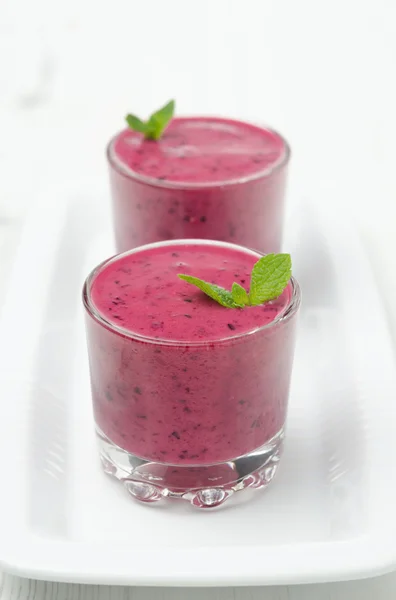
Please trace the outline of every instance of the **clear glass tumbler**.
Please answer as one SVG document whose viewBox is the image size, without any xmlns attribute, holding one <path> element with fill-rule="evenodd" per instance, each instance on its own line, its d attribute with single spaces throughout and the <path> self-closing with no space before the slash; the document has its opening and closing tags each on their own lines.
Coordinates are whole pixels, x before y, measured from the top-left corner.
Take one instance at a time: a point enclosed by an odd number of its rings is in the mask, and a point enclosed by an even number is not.
<svg viewBox="0 0 396 600">
<path fill-rule="evenodd" d="M 170 498 L 187 500 L 197 507 L 206 508 L 220 505 L 236 492 L 249 487 L 259 488 L 268 486 L 276 473 L 282 449 L 295 341 L 296 318 L 300 304 L 300 289 L 296 280 L 292 277 L 286 291 L 288 295 L 280 313 L 267 324 L 239 333 L 231 321 L 226 328 L 231 337 L 218 336 L 188 341 L 162 339 L 160 331 L 154 330 L 155 335 L 131 332 L 114 314 L 114 310 L 127 309 L 125 297 L 133 282 L 130 265 L 150 269 L 153 262 L 147 259 L 153 254 L 169 257 L 169 263 L 176 273 L 185 267 L 183 263 L 183 248 L 199 244 L 199 260 L 205 261 L 208 253 L 237 251 L 257 260 L 261 254 L 231 244 L 198 240 L 160 242 L 135 249 L 105 261 L 88 276 L 83 291 L 94 413 L 103 469 L 123 483 L 132 496 L 144 502 L 153 502 Z M 99 309 L 93 300 L 92 288 L 95 281 L 106 269 L 109 274 L 108 280 L 118 291 L 111 295 L 112 320 Z M 208 300 L 208 325 L 211 310 L 216 311 L 215 318 L 238 319 L 240 314 Z M 149 297 L 142 299 L 142 308 L 133 299 L 131 307 L 142 314 L 142 321 L 150 310 Z M 185 313 L 194 309 L 195 298 L 183 297 L 182 307 Z M 263 310 L 275 311 L 271 301 Z M 179 316 L 186 322 L 191 320 L 189 314 Z M 174 275 L 180 286 L 186 285 Z"/>
<path fill-rule="evenodd" d="M 141 135 L 126 129 L 114 137 L 108 145 L 107 154 L 110 177 L 114 229 L 117 252 L 122 252 L 141 245 L 163 240 L 189 238 L 222 240 L 253 248 L 264 253 L 280 251 L 282 242 L 286 179 L 290 153 L 289 145 L 278 133 L 268 128 L 254 126 L 242 121 L 204 117 L 174 118 L 160 141 L 143 140 Z"/>
</svg>

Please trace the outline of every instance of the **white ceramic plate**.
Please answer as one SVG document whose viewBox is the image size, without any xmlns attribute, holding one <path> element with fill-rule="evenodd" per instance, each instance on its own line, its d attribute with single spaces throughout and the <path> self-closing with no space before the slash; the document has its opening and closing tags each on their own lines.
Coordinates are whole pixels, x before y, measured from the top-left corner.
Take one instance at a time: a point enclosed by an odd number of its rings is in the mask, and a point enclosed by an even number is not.
<svg viewBox="0 0 396 600">
<path fill-rule="evenodd" d="M 396 565 L 396 468 L 396 390 L 392 350 L 374 281 L 354 232 L 330 214 L 318 214 L 306 204 L 289 219 L 290 231 L 285 247 L 293 253 L 295 270 L 304 291 L 284 458 L 277 479 L 267 491 L 254 494 L 250 500 L 213 512 L 198 512 L 188 506 L 146 506 L 133 502 L 121 486 L 102 475 L 97 458 L 93 431 L 80 291 L 85 274 L 112 251 L 107 199 L 90 188 L 76 192 L 54 192 L 42 197 L 32 210 L 9 283 L 0 330 L 0 371 L 2 395 L 0 414 L 0 468 L 3 482 L 0 503 L 0 561 L 3 568 L 19 575 L 45 579 L 93 583 L 148 585 L 250 585 L 313 582 L 358 578 L 385 572 Z"/>
</svg>

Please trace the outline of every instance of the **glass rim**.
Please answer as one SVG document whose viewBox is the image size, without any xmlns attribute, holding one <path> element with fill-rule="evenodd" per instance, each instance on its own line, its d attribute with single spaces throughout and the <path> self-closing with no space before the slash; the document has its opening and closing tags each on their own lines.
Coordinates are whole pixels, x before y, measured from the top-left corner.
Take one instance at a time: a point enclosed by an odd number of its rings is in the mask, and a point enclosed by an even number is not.
<svg viewBox="0 0 396 600">
<path fill-rule="evenodd" d="M 289 321 L 297 312 L 301 303 L 301 290 L 297 280 L 292 275 L 290 281 L 292 288 L 292 293 L 288 303 L 273 321 L 248 331 L 222 338 L 207 340 L 175 340 L 159 338 L 138 334 L 116 324 L 104 317 L 95 306 L 91 297 L 91 289 L 93 281 L 102 268 L 128 255 L 154 248 L 167 246 L 200 244 L 210 246 L 218 246 L 242 250 L 259 257 L 264 256 L 264 253 L 236 244 L 216 240 L 194 239 L 179 239 L 177 240 L 168 240 L 142 245 L 106 259 L 96 266 L 88 275 L 83 285 L 82 296 L 84 307 L 90 317 L 103 327 L 122 337 L 146 344 L 179 347 L 203 347 L 211 345 L 220 345 L 229 343 L 269 330 L 278 325 Z"/>
<path fill-rule="evenodd" d="M 227 179 L 222 181 L 208 182 L 195 182 L 173 181 L 161 180 L 138 173 L 120 161 L 116 156 L 114 150 L 114 143 L 119 136 L 125 129 L 121 130 L 111 138 L 106 147 L 106 154 L 108 162 L 118 173 L 126 178 L 158 188 L 175 189 L 188 189 L 195 190 L 231 186 L 235 186 L 268 177 L 279 170 L 289 162 L 291 154 L 291 149 L 285 138 L 275 129 L 240 119 L 214 116 L 199 115 L 189 116 L 183 116 L 175 117 L 175 120 L 180 119 L 198 120 L 203 119 L 210 121 L 230 121 L 236 123 L 244 123 L 273 134 L 281 140 L 283 145 L 283 151 L 279 158 L 271 165 L 261 170 L 251 174 L 233 179 Z"/>
</svg>

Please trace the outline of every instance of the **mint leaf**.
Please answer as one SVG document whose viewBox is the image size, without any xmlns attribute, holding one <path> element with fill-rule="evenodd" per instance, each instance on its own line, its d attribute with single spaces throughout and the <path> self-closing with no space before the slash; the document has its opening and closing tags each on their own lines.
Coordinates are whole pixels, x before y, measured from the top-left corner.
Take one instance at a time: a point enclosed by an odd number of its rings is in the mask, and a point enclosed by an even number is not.
<svg viewBox="0 0 396 600">
<path fill-rule="evenodd" d="M 171 100 L 167 104 L 157 111 L 152 114 L 147 121 L 143 121 L 134 115 L 128 114 L 125 119 L 130 129 L 144 134 L 146 139 L 158 140 L 161 136 L 172 118 L 174 114 L 175 106 L 175 101 Z"/>
<path fill-rule="evenodd" d="M 265 302 L 278 297 L 284 290 L 291 276 L 291 258 L 289 254 L 268 254 L 260 259 L 254 266 L 251 275 L 251 283 L 249 295 L 250 305 L 254 306 L 259 305 Z"/>
<path fill-rule="evenodd" d="M 237 283 L 235 281 L 232 286 L 232 290 L 231 292 L 233 300 L 237 303 L 244 306 L 249 304 L 249 298 L 247 293 L 245 289 Z"/>
<path fill-rule="evenodd" d="M 182 274 L 178 274 L 179 278 L 197 287 L 207 295 L 220 304 L 225 307 L 230 308 L 240 308 L 243 306 L 234 300 L 232 294 L 226 289 L 216 285 L 192 276 Z"/>
<path fill-rule="evenodd" d="M 125 118 L 126 121 L 128 125 L 132 130 L 137 131 L 143 133 L 145 133 L 147 129 L 147 124 L 142 121 L 137 117 L 131 114 L 128 114 Z"/>
<path fill-rule="evenodd" d="M 253 267 L 251 275 L 251 285 L 249 294 L 241 285 L 236 282 L 233 283 L 231 292 L 219 286 L 189 275 L 179 274 L 179 278 L 197 287 L 208 296 L 223 306 L 229 308 L 243 308 L 246 306 L 256 306 L 280 296 L 286 287 L 291 276 L 291 258 L 289 254 L 270 254 L 260 258 Z"/>
<path fill-rule="evenodd" d="M 163 132 L 172 118 L 174 114 L 175 105 L 175 101 L 171 100 L 162 108 L 151 115 L 147 123 L 147 130 L 146 137 L 156 140 L 160 138 Z"/>
</svg>

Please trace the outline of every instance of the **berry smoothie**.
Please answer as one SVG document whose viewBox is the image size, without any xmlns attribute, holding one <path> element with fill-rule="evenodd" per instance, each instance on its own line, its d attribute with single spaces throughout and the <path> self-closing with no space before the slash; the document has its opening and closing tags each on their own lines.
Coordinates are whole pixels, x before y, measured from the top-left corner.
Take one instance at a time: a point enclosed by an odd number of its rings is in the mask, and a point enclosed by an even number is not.
<svg viewBox="0 0 396 600">
<path fill-rule="evenodd" d="M 122 252 L 139 245 L 163 240 L 189 238 L 214 239 L 237 243 L 266 253 L 280 251 L 282 238 L 284 198 L 289 149 L 283 138 L 276 132 L 240 121 L 207 117 L 173 118 L 160 140 L 148 140 L 140 133 L 126 129 L 111 140 L 108 149 L 115 235 L 117 251 Z"/>
<path fill-rule="evenodd" d="M 242 456 L 262 446 L 281 431 L 285 422 L 294 347 L 295 316 L 299 305 L 298 286 L 293 278 L 280 297 L 260 306 L 232 309 L 221 306 L 194 287 L 178 278 L 177 273 L 191 274 L 229 289 L 235 280 L 248 290 L 251 269 L 261 255 L 231 244 L 190 240 L 149 245 L 113 258 L 99 266 L 88 279 L 84 291 L 84 299 L 87 312 L 87 333 L 94 412 L 97 427 L 112 443 L 127 452 L 146 460 L 177 465 L 207 465 Z"/>
</svg>

